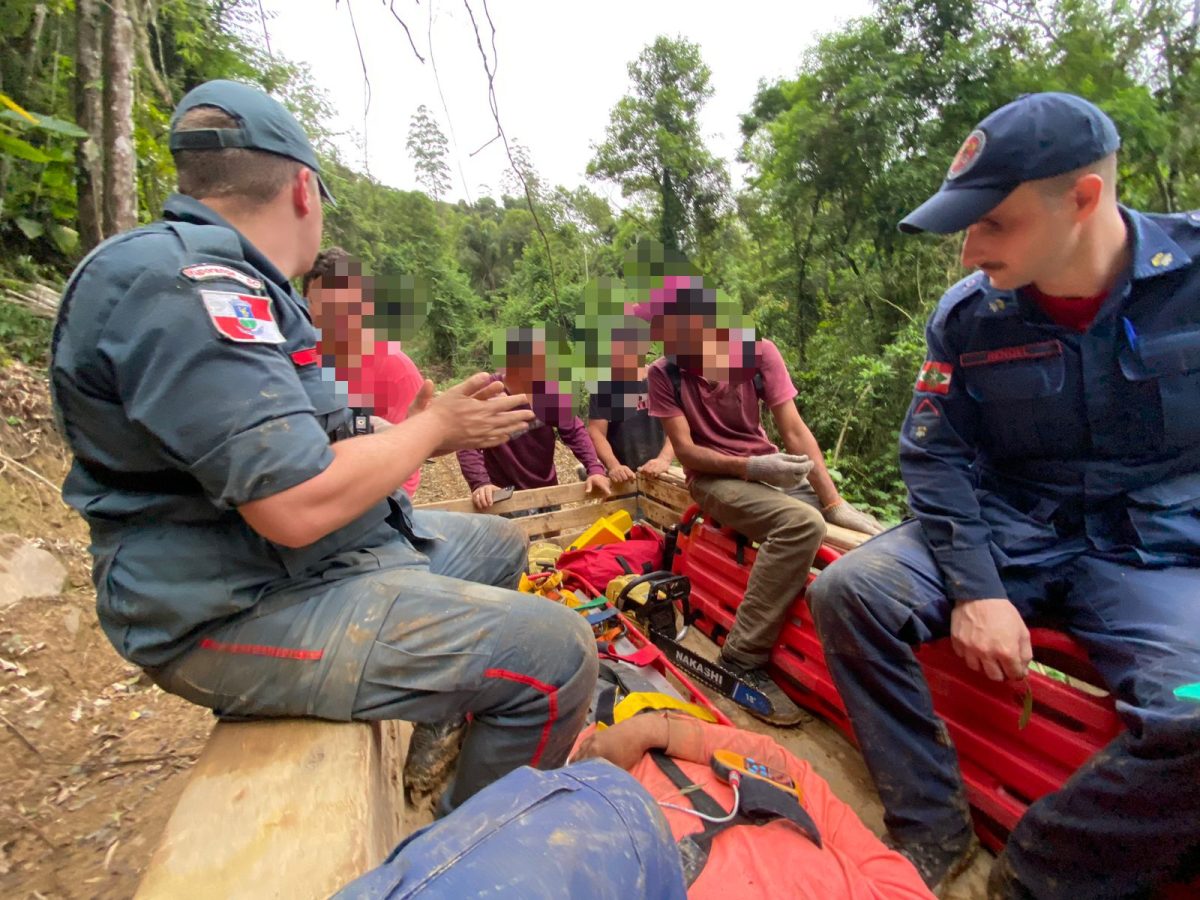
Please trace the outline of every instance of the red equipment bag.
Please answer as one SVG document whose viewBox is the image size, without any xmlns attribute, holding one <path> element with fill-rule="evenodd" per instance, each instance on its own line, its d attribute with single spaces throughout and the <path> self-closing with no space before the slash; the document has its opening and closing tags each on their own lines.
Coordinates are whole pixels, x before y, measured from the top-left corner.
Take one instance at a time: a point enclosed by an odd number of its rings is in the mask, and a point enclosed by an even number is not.
<svg viewBox="0 0 1200 900">
<path fill-rule="evenodd" d="M 611 580 L 625 574 L 643 574 L 661 569 L 664 541 L 663 536 L 651 527 L 636 523 L 631 529 L 625 541 L 564 552 L 555 565 L 561 571 L 574 573 L 598 588 L 601 593 Z"/>
</svg>

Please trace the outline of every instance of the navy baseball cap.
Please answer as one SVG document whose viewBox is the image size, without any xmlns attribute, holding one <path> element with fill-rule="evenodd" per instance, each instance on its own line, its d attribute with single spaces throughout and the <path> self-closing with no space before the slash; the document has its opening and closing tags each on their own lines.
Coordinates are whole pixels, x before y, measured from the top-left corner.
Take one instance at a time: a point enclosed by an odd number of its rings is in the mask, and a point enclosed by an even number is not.
<svg viewBox="0 0 1200 900">
<path fill-rule="evenodd" d="M 333 198 L 320 175 L 320 168 L 315 152 L 299 123 L 283 105 L 256 86 L 228 80 L 213 80 L 200 85 L 187 93 L 177 106 L 171 119 L 169 145 L 171 152 L 236 148 L 254 149 L 293 159 L 316 172 L 321 196 L 332 205 Z M 206 106 L 216 107 L 235 119 L 239 125 L 235 128 L 217 128 L 177 131 L 176 127 L 183 115 L 192 109 Z"/>
<path fill-rule="evenodd" d="M 1049 92 L 1025 95 L 990 114 L 977 125 L 959 149 L 938 192 L 901 221 L 898 228 L 905 233 L 931 232 L 946 234 L 964 230 L 1002 202 L 1021 183 L 1061 175 L 1104 158 L 1119 149 L 1120 139 L 1113 121 L 1094 104 L 1073 94 Z"/>
</svg>

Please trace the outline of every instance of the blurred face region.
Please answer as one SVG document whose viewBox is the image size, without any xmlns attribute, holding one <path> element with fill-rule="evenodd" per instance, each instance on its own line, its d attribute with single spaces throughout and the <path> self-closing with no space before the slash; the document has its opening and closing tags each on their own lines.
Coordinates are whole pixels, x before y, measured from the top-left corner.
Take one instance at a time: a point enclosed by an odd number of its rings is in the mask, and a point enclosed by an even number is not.
<svg viewBox="0 0 1200 900">
<path fill-rule="evenodd" d="M 715 317 L 696 315 L 662 316 L 661 328 L 656 329 L 661 336 L 665 354 L 674 360 L 680 368 L 700 375 L 712 382 L 735 382 L 744 379 L 753 369 L 753 332 L 717 326 Z"/>
<path fill-rule="evenodd" d="M 326 277 L 310 285 L 308 295 L 310 314 L 321 336 L 320 349 L 323 357 L 332 357 L 338 367 L 355 367 L 364 353 L 371 353 L 375 342 L 374 329 L 369 325 L 374 314 L 374 302 L 367 298 L 363 277 L 358 275 L 335 275 Z"/>
</svg>

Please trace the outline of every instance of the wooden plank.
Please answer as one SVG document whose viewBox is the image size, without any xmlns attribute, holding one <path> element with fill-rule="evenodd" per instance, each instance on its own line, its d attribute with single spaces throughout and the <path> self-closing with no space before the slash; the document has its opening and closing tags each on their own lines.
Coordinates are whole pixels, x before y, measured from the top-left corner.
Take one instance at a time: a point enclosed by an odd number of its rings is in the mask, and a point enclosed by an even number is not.
<svg viewBox="0 0 1200 900">
<path fill-rule="evenodd" d="M 674 524 L 678 524 L 680 517 L 680 511 L 662 504 L 648 497 L 643 496 L 639 498 L 638 504 L 642 515 L 660 530 Z"/>
<path fill-rule="evenodd" d="M 583 482 L 516 491 L 510 499 L 496 503 L 484 513 L 500 514 L 544 507 L 558 507 L 568 503 L 583 502 L 592 499 L 585 494 Z M 462 512 L 478 512 L 469 497 L 465 499 L 422 504 L 414 508 L 418 509 L 436 509 L 441 511 Z M 637 487 L 631 482 L 620 486 L 614 486 L 613 498 L 632 495 Z"/>
<path fill-rule="evenodd" d="M 673 464 L 668 470 L 658 476 L 659 481 L 672 484 L 686 490 L 686 478 L 683 469 Z"/>
<path fill-rule="evenodd" d="M 631 516 L 636 512 L 636 497 L 628 496 L 598 504 L 590 504 L 574 508 L 520 518 L 511 520 L 517 525 L 532 539 L 545 535 L 553 535 L 563 531 L 584 529 L 589 526 L 597 519 L 622 509 L 630 512 Z"/>
<path fill-rule="evenodd" d="M 831 524 L 827 524 L 827 530 L 825 542 L 841 550 L 852 550 L 868 540 L 872 536 Z"/>
<path fill-rule="evenodd" d="M 639 476 L 638 481 L 639 490 L 644 495 L 649 496 L 663 505 L 676 510 L 680 514 L 693 502 L 689 492 L 673 482 L 663 482 L 653 477 Z"/>
</svg>

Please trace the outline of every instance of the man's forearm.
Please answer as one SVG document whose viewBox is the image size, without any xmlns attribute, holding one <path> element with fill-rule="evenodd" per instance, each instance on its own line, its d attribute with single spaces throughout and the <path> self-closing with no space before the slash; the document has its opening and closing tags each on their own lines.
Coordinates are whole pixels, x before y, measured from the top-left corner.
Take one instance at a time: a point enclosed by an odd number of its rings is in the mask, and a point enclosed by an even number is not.
<svg viewBox="0 0 1200 900">
<path fill-rule="evenodd" d="M 747 458 L 732 456 L 707 448 L 697 446 L 693 444 L 686 448 L 679 447 L 675 448 L 675 454 L 684 467 L 695 472 L 713 475 L 720 475 L 746 479 Z"/>
<path fill-rule="evenodd" d="M 663 446 L 658 455 L 657 458 L 669 464 L 675 457 L 674 449 L 669 438 L 664 438 Z"/>
<path fill-rule="evenodd" d="M 783 434 L 783 443 L 789 453 L 808 456 L 814 465 L 808 476 L 808 480 L 823 507 L 828 507 L 840 501 L 840 495 L 829 473 L 823 457 L 823 453 L 815 437 L 808 428 L 804 426 Z"/>
<path fill-rule="evenodd" d="M 619 465 L 611 446 L 605 435 L 596 430 L 589 429 L 588 432 L 600 462 L 606 469 L 610 471 Z"/>
<path fill-rule="evenodd" d="M 352 438 L 332 444 L 333 460 L 324 471 L 302 483 L 272 496 L 245 504 L 239 510 L 250 526 L 273 542 L 294 547 L 305 546 L 346 525 L 399 488 L 440 445 L 442 431 L 434 416 L 418 415 L 381 433 Z"/>
</svg>

